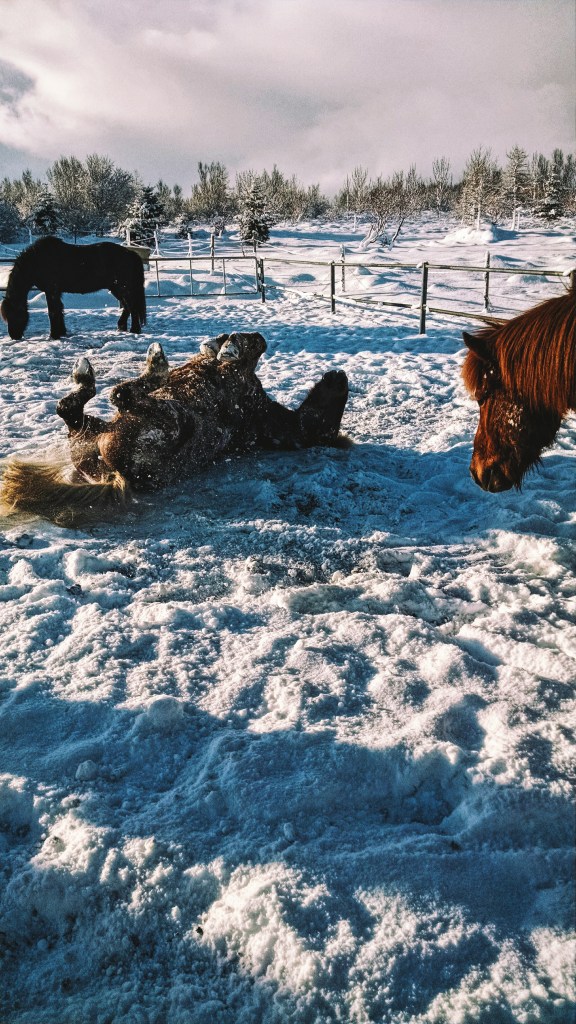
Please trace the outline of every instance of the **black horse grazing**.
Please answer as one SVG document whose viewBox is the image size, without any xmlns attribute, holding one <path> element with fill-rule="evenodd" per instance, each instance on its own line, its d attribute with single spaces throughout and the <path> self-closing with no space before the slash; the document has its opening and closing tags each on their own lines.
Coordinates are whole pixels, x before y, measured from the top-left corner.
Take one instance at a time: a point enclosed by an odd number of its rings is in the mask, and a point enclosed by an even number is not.
<svg viewBox="0 0 576 1024">
<path fill-rule="evenodd" d="M 86 358 L 79 359 L 72 374 L 76 387 L 58 403 L 57 411 L 68 427 L 70 454 L 75 473 L 71 482 L 61 466 L 13 460 L 5 470 L 1 497 L 7 507 L 40 513 L 61 522 L 72 521 L 91 509 L 95 514 L 124 500 L 127 486 L 135 491 L 148 490 L 191 476 L 223 454 L 255 448 L 290 449 L 320 445 L 338 445 L 340 424 L 348 396 L 348 381 L 344 371 L 329 371 L 311 390 L 298 409 L 291 410 L 269 398 L 255 374 L 256 365 L 267 344 L 260 333 L 237 333 L 212 339 L 201 348 L 201 353 L 182 366 L 170 370 L 161 346 L 156 342 L 149 347 L 145 369 L 139 378 L 118 384 L 109 397 L 118 410 L 111 422 L 84 413 L 84 406 L 96 393 L 94 370 Z"/>
<path fill-rule="evenodd" d="M 57 339 L 66 334 L 61 296 L 63 292 L 86 294 L 106 288 L 117 298 L 122 308 L 118 324 L 118 330 L 127 330 L 129 315 L 131 319 L 131 333 L 139 334 L 146 319 L 146 305 L 144 287 L 144 270 L 141 258 L 133 251 L 117 243 L 105 242 L 88 245 L 73 245 L 51 236 L 40 238 L 18 255 L 9 277 L 5 297 L 0 307 L 0 313 L 7 324 L 9 336 L 14 340 L 21 340 L 28 323 L 28 293 L 34 286 L 45 293 L 50 323 L 50 338 Z"/>
</svg>

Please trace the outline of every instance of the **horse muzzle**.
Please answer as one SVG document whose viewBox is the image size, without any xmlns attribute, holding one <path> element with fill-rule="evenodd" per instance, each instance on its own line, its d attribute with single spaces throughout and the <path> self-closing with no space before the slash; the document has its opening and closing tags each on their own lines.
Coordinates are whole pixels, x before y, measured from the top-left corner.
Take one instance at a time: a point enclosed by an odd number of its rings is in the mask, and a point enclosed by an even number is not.
<svg viewBox="0 0 576 1024">
<path fill-rule="evenodd" d="M 515 482 L 508 477 L 501 467 L 496 464 L 481 468 L 478 472 L 475 468 L 472 462 L 470 468 L 470 473 L 476 484 L 486 491 L 493 493 L 499 493 L 510 489 L 515 486 Z"/>
</svg>

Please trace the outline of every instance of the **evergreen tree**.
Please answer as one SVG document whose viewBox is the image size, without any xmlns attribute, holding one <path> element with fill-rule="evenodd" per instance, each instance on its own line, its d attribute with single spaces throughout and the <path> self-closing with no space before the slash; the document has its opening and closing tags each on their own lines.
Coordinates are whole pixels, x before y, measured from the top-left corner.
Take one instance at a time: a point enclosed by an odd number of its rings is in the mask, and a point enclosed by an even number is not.
<svg viewBox="0 0 576 1024">
<path fill-rule="evenodd" d="M 161 225 L 164 226 L 176 221 L 181 217 L 184 205 L 183 199 L 182 188 L 177 184 L 172 188 L 160 178 L 156 186 L 156 192 L 162 213 Z"/>
<path fill-rule="evenodd" d="M 564 214 L 564 203 L 565 191 L 560 168 L 557 163 L 550 162 L 546 179 L 544 183 L 544 193 L 536 209 L 537 216 L 548 221 L 557 219 Z"/>
<path fill-rule="evenodd" d="M 565 162 L 563 176 L 565 192 L 564 199 L 564 208 L 566 214 L 574 214 L 576 211 L 576 161 L 573 154 L 567 154 Z"/>
<path fill-rule="evenodd" d="M 10 243 L 17 239 L 21 224 L 17 209 L 14 204 L 4 199 L 0 199 L 0 242 L 5 243 Z"/>
<path fill-rule="evenodd" d="M 527 160 L 527 154 L 520 146 L 514 146 L 507 154 L 508 161 L 503 171 L 502 178 L 502 197 L 506 212 L 511 215 L 514 227 L 517 215 L 528 199 L 530 191 L 530 184 Z"/>
<path fill-rule="evenodd" d="M 33 234 L 42 236 L 54 234 L 58 228 L 60 220 L 53 196 L 46 188 L 39 196 L 37 204 L 31 212 L 26 222 Z"/>
<path fill-rule="evenodd" d="M 40 179 L 34 179 L 30 170 L 26 169 L 19 178 L 12 181 L 5 177 L 0 187 L 0 197 L 16 209 L 21 221 L 25 223 L 36 205 L 42 192 L 47 188 Z"/>
<path fill-rule="evenodd" d="M 129 207 L 127 217 L 123 223 L 123 227 L 130 230 L 130 240 L 136 244 L 152 247 L 155 243 L 154 233 L 162 222 L 163 214 L 162 207 L 155 189 L 151 186 L 146 186 L 141 188 Z"/>
<path fill-rule="evenodd" d="M 545 187 L 548 174 L 548 162 L 545 156 L 540 153 L 534 153 L 531 159 L 529 172 L 530 178 L 531 206 L 533 213 L 537 211 L 540 202 L 544 195 Z"/>
<path fill-rule="evenodd" d="M 303 197 L 303 205 L 301 215 L 303 218 L 314 219 L 325 216 L 329 210 L 330 204 L 327 198 L 320 190 L 320 185 L 317 183 L 308 187 L 305 191 Z"/>
<path fill-rule="evenodd" d="M 266 208 L 266 197 L 262 183 L 255 175 L 250 184 L 246 183 L 246 190 L 240 194 L 240 213 L 238 222 L 241 240 L 249 242 L 254 241 L 260 243 L 268 241 L 269 235 L 270 218 Z"/>
</svg>

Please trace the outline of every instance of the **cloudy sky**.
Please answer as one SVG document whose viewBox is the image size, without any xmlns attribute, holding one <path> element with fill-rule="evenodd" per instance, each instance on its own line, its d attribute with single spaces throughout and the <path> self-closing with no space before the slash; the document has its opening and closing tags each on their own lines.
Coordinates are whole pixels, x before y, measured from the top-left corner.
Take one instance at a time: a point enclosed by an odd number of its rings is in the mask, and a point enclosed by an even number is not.
<svg viewBox="0 0 576 1024">
<path fill-rule="evenodd" d="M 145 182 L 180 183 L 187 193 L 196 176 L 197 161 L 222 160 L 231 171 L 277 166 L 308 184 L 317 181 L 328 191 L 336 189 L 356 165 L 366 166 L 372 175 L 387 174 L 415 163 L 420 173 L 429 174 L 433 159 L 445 155 L 459 174 L 470 152 L 482 144 L 502 160 L 513 143 L 548 155 L 556 146 L 572 152 L 576 147 L 576 0 L 2 0 L 0 23 L 0 175 L 18 176 L 27 166 L 39 175 L 60 155 L 108 154 L 122 168 L 139 171 Z"/>
</svg>

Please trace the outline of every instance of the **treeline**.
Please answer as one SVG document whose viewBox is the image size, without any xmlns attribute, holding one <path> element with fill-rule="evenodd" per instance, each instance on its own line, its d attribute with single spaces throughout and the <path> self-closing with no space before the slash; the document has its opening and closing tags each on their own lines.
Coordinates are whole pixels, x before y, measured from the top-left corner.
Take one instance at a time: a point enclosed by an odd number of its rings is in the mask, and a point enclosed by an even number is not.
<svg viewBox="0 0 576 1024">
<path fill-rule="evenodd" d="M 75 238 L 88 234 L 125 234 L 129 229 L 132 240 L 151 245 L 156 230 L 171 224 L 183 238 L 201 224 L 208 224 L 219 234 L 233 221 L 238 223 L 243 240 L 266 241 L 271 226 L 279 222 L 349 215 L 365 219 L 368 241 L 380 239 L 392 244 L 407 219 L 426 211 L 456 215 L 465 223 L 509 221 L 514 226 L 523 214 L 551 221 L 563 216 L 576 214 L 576 160 L 557 148 L 549 158 L 540 153 L 530 156 L 517 145 L 509 151 L 505 165 L 501 167 L 488 149 L 480 148 L 471 153 L 460 180 L 455 181 L 448 158 L 435 159 L 430 178 L 422 178 L 413 167 L 373 179 L 363 166 L 354 169 L 333 198 L 325 196 L 318 185 L 304 186 L 294 175 L 286 176 L 275 165 L 271 171 L 237 173 L 234 182 L 221 162 L 198 163 L 198 178 L 187 197 L 179 185 L 170 186 L 160 179 L 155 186 L 144 186 L 139 176 L 118 168 L 109 157 L 92 154 L 83 162 L 73 156 L 58 158 L 46 173 L 46 180 L 35 178 L 28 169 L 17 179 L 4 178 L 0 185 L 0 242 L 16 241 L 26 229 L 36 236 L 59 232 Z"/>
</svg>

